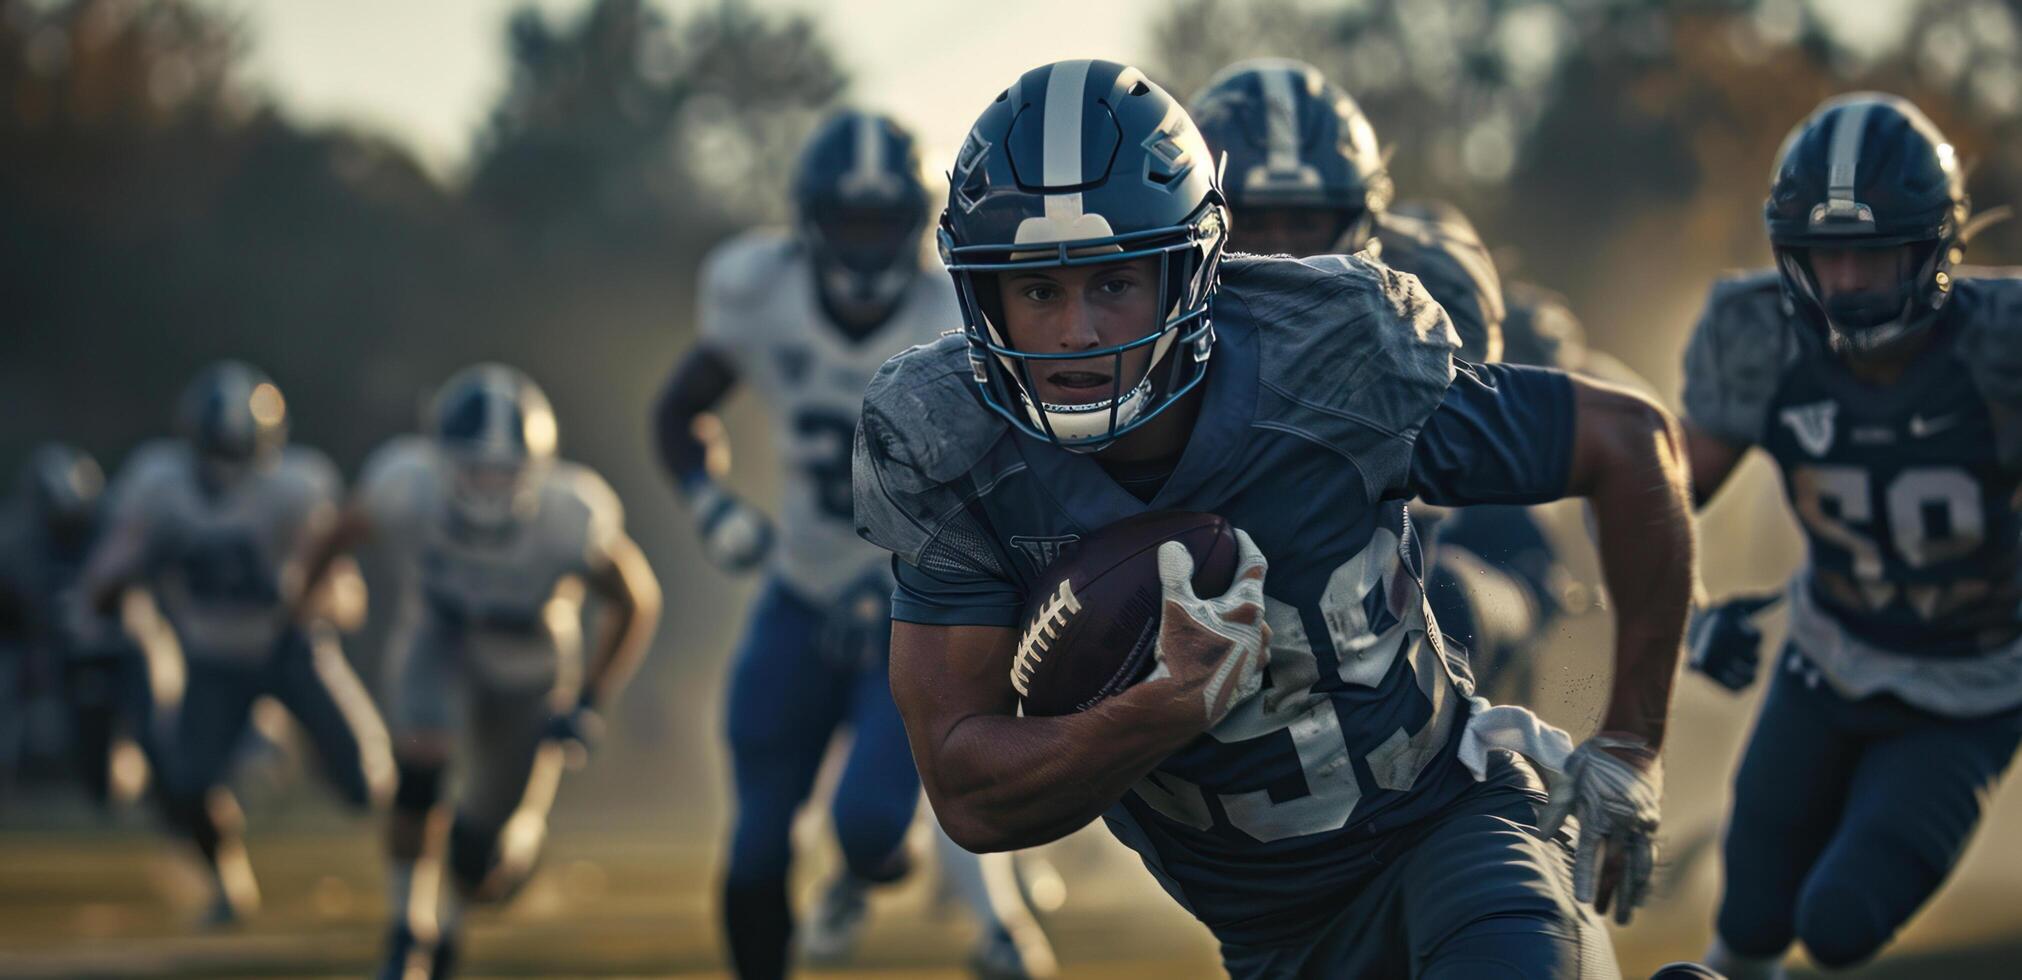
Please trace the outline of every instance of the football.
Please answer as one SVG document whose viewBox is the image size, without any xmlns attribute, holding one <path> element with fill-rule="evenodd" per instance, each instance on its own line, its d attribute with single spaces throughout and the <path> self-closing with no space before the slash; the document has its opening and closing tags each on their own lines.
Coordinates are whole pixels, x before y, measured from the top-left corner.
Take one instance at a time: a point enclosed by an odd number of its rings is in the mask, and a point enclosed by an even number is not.
<svg viewBox="0 0 2022 980">
<path fill-rule="evenodd" d="M 1163 510 L 1125 519 L 1098 530 L 1046 569 L 1023 609 L 1019 644 L 1010 677 L 1025 716 L 1054 716 L 1082 711 L 1140 681 L 1152 670 L 1162 606 L 1157 554 L 1160 544 L 1173 539 L 1187 546 L 1195 561 L 1194 589 L 1199 596 L 1219 596 L 1231 586 L 1238 561 L 1233 528 L 1219 515 Z"/>
</svg>

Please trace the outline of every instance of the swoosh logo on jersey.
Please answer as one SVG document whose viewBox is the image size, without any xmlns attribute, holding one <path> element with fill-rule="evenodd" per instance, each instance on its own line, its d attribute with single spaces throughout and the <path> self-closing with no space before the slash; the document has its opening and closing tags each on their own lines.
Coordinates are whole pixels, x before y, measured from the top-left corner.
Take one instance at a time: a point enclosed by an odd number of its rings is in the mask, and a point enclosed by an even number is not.
<svg viewBox="0 0 2022 980">
<path fill-rule="evenodd" d="M 1914 413 L 1909 423 L 1910 434 L 1915 438 L 1925 438 L 1951 428 L 1959 421 L 1959 416 L 1955 413 L 1926 418 Z"/>
<path fill-rule="evenodd" d="M 1779 415 L 1783 423 L 1789 426 L 1801 447 L 1814 457 L 1822 457 L 1831 447 L 1834 435 L 1837 404 L 1829 401 L 1787 408 Z"/>
</svg>

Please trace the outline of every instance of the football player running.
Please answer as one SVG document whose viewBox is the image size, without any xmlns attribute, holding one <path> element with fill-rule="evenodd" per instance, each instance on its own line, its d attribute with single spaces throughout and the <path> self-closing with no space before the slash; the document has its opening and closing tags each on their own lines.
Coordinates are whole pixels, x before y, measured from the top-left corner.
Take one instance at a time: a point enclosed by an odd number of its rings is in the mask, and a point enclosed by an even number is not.
<svg viewBox="0 0 2022 980">
<path fill-rule="evenodd" d="M 1240 61 L 1223 69 L 1192 101 L 1191 110 L 1211 151 L 1222 156 L 1224 192 L 1232 215 L 1231 250 L 1297 256 L 1366 252 L 1393 268 L 1412 274 L 1448 313 L 1464 343 L 1455 356 L 1476 361 L 1503 359 L 1559 367 L 1561 362 L 1508 357 L 1513 342 L 1526 354 L 1538 345 L 1508 335 L 1509 325 L 1535 325 L 1540 310 L 1509 308 L 1493 261 L 1474 227 L 1457 209 L 1438 203 L 1394 203 L 1394 187 L 1373 127 L 1353 98 L 1304 61 L 1271 58 Z M 1526 701 L 1531 694 L 1532 654 L 1559 610 L 1567 576 L 1544 529 L 1525 507 L 1491 506 L 1450 513 L 1421 506 L 1413 514 L 1430 555 L 1426 589 L 1444 635 L 1466 650 L 1483 691 L 1498 700 Z"/>
<path fill-rule="evenodd" d="M 2022 742 L 2022 634 L 2016 502 L 2022 475 L 2022 282 L 2005 276 L 1958 274 L 1971 226 L 1964 172 L 1951 144 L 1915 106 L 1893 95 L 1856 93 L 1829 100 L 1793 130 L 1778 155 L 1764 214 L 1777 268 L 1717 283 L 1686 351 L 1686 426 L 1695 498 L 1713 497 L 1749 447 L 1761 448 L 1778 464 L 1809 555 L 1788 586 L 1789 635 L 1737 773 L 1724 847 L 1725 883 L 1710 962 L 1737 977 L 1769 977 L 1794 939 L 1824 967 L 1842 968 L 1871 958 L 1936 890 L 1965 848 L 1989 796 Z M 1695 621 L 1691 666 L 1736 691 L 1756 679 L 1761 636 L 1750 618 L 1775 597 L 1747 596 L 1714 608 Z"/>
<path fill-rule="evenodd" d="M 223 362 L 205 369 L 184 390 L 177 410 L 181 439 L 150 443 L 136 450 L 114 483 L 108 529 L 87 562 L 79 592 L 97 616 L 113 616 L 127 586 L 150 587 L 183 653 L 186 686 L 166 734 L 158 794 L 173 828 L 193 840 L 213 874 L 212 923 L 230 922 L 258 907 L 258 890 L 241 839 L 243 818 L 228 786 L 230 764 L 247 733 L 254 699 L 272 696 L 301 724 L 342 801 L 361 810 L 383 803 L 392 787 L 393 768 L 383 725 L 368 695 L 347 662 L 326 614 L 334 612 L 337 589 L 309 589 L 304 567 L 310 542 L 336 518 L 342 482 L 334 466 L 319 451 L 287 443 L 288 415 L 282 393 L 263 373 L 241 362 Z"/>
<path fill-rule="evenodd" d="M 114 616 L 93 615 L 78 602 L 76 591 L 86 561 L 104 526 L 104 474 L 93 457 L 70 445 L 53 442 L 34 449 L 21 475 L 19 487 L 0 533 L 0 642 L 21 651 L 27 667 L 46 684 L 60 682 L 69 731 L 70 759 L 90 799 L 100 807 L 138 793 L 139 783 L 116 778 L 114 756 L 136 745 L 154 765 L 152 727 L 153 693 L 143 653 Z M 28 720 L 29 713 L 9 704 L 6 709 L 16 722 Z"/>
<path fill-rule="evenodd" d="M 891 582 L 884 553 L 856 538 L 852 516 L 851 445 L 866 384 L 888 356 L 959 326 L 962 316 L 946 280 L 930 271 L 923 239 L 929 208 L 913 137 L 886 116 L 845 109 L 824 121 L 803 149 L 794 180 L 796 232 L 753 231 L 719 247 L 702 268 L 697 344 L 676 368 L 656 411 L 662 457 L 696 520 L 704 553 L 719 568 L 736 574 L 767 565 L 766 579 L 734 663 L 726 716 L 737 807 L 721 901 L 734 969 L 745 979 L 783 976 L 795 929 L 787 892 L 791 825 L 840 726 L 852 729 L 851 747 L 832 802 L 832 823 L 845 862 L 798 943 L 813 961 L 834 963 L 850 955 L 864 923 L 867 890 L 905 875 L 911 862 L 902 840 L 917 808 L 919 785 L 886 677 Z M 713 479 L 697 423 L 740 384 L 754 388 L 770 406 L 773 445 L 783 454 L 780 527 Z M 984 926 L 972 964 L 984 976 L 1021 977 L 1052 972 L 1052 954 L 1029 913 L 1002 888 L 994 908 L 976 857 L 948 843 L 941 848 L 942 866 Z"/>
<path fill-rule="evenodd" d="M 454 967 L 464 904 L 508 901 L 530 877 L 546 837 L 546 824 L 565 762 L 583 762 L 601 729 L 600 711 L 609 708 L 643 656 L 659 621 L 661 589 L 639 549 L 624 531 L 621 503 L 606 482 L 589 468 L 557 458 L 557 420 L 536 383 L 512 367 L 481 363 L 444 381 L 430 408 L 427 437 L 399 436 L 373 453 L 343 517 L 315 547 L 312 570 L 372 537 L 387 543 L 399 562 L 401 587 L 390 647 L 389 711 L 399 780 L 388 828 L 390 940 L 381 978 L 446 977 Z M 461 795 L 449 806 L 446 848 L 431 839 L 445 800 L 445 781 L 462 748 Z M 585 641 L 585 597 L 595 601 Z"/>
<path fill-rule="evenodd" d="M 856 514 L 863 535 L 896 554 L 891 682 L 929 798 L 953 838 L 978 852 L 1036 845 L 1103 817 L 1176 900 L 1214 931 L 1233 976 L 1588 976 L 1614 973 L 1606 938 L 1588 905 L 1626 915 L 1645 897 L 1654 855 L 1664 730 L 1695 558 L 1681 450 L 1673 421 L 1649 401 L 1543 369 L 1455 364 L 1453 326 L 1413 279 L 1359 257 L 1222 257 L 1228 222 L 1209 150 L 1182 107 L 1136 69 L 1101 61 L 1066 61 L 1029 71 L 982 114 L 955 160 L 940 242 L 964 309 L 965 332 L 893 358 L 868 389 L 856 447 Z M 1571 494 L 1591 498 L 1617 616 L 1616 673 L 1600 733 L 1579 746 L 1519 708 L 1473 701 L 1465 661 L 1448 656 L 1424 603 L 1406 497 L 1446 504 L 1543 501 Z M 1042 575 L 1041 557 L 1125 516 L 1165 509 L 1217 512 L 1237 527 L 1243 571 L 1225 597 L 1195 597 L 1183 547 L 1162 548 L 1166 600 L 1153 677 L 1077 715 L 1019 718 L 1010 679 L 1021 603 Z M 1551 808 L 1530 767 L 1505 748 L 1521 748 L 1552 773 Z M 1577 849 L 1555 832 L 1577 816 Z"/>
</svg>

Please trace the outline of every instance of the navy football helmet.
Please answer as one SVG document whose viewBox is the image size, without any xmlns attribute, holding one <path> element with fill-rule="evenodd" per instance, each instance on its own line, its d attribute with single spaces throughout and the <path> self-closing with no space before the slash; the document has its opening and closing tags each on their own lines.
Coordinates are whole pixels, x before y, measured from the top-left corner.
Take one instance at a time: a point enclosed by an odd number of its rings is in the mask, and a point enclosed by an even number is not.
<svg viewBox="0 0 2022 980">
<path fill-rule="evenodd" d="M 285 400 L 271 379 L 261 370 L 239 361 L 223 361 L 205 368 L 182 390 L 177 411 L 178 430 L 206 461 L 244 466 L 276 456 L 287 441 L 288 418 Z"/>
<path fill-rule="evenodd" d="M 1907 100 L 1889 94 L 1862 92 L 1827 100 L 1788 136 L 1779 152 L 1764 216 L 1787 298 L 1799 315 L 1824 331 L 1835 349 L 1855 353 L 1876 352 L 1929 328 L 1950 296 L 1953 267 L 1963 259 L 1963 235 L 1970 207 L 1962 168 L 1951 145 L 1925 115 Z M 1885 248 L 1912 245 L 1911 273 L 1888 290 L 1824 297 L 1810 262 L 1810 248 Z"/>
<path fill-rule="evenodd" d="M 94 516 L 104 487 L 104 473 L 94 458 L 76 447 L 61 443 L 49 443 L 37 447 L 31 454 L 20 476 L 20 494 L 32 516 L 45 527 L 55 531 L 89 526 Z"/>
<path fill-rule="evenodd" d="M 922 236 L 929 211 L 914 137 L 887 116 L 844 109 L 828 117 L 810 138 L 798 160 L 793 191 L 800 231 L 813 259 L 818 293 L 827 313 L 848 332 L 867 332 L 889 318 L 920 268 Z"/>
<path fill-rule="evenodd" d="M 549 400 L 533 381 L 515 368 L 488 362 L 463 369 L 444 382 L 434 401 L 430 431 L 447 464 L 451 486 L 450 500 L 459 520 L 478 528 L 499 528 L 531 514 L 538 504 L 539 486 L 555 459 L 558 431 Z"/>
<path fill-rule="evenodd" d="M 1227 212 L 1206 144 L 1179 103 L 1135 68 L 1104 61 L 1063 61 L 1028 71 L 981 114 L 957 155 L 939 235 L 941 254 L 958 290 L 975 381 L 986 404 L 1024 433 L 1078 451 L 1097 451 L 1157 415 L 1203 379 L 1214 336 L 1208 312 L 1227 232 Z M 1149 257 L 1158 259 L 1162 317 L 1143 336 L 1125 343 L 1069 353 L 1020 351 L 1011 345 L 1002 320 L 994 276 L 1017 270 L 1101 265 Z M 1113 358 L 1110 396 L 1083 404 L 1046 404 L 1035 393 L 1033 363 Z M 1142 378 L 1125 378 L 1125 353 L 1148 347 L 1152 351 Z"/>
<path fill-rule="evenodd" d="M 1191 112 L 1212 151 L 1222 155 L 1222 182 L 1231 208 L 1240 221 L 1251 208 L 1296 208 L 1333 212 L 1337 217 L 1334 252 L 1359 252 L 1375 234 L 1377 219 L 1390 202 L 1394 191 L 1374 129 L 1357 103 L 1310 64 L 1290 59 L 1269 58 L 1241 61 L 1223 68 L 1191 102 Z"/>
</svg>

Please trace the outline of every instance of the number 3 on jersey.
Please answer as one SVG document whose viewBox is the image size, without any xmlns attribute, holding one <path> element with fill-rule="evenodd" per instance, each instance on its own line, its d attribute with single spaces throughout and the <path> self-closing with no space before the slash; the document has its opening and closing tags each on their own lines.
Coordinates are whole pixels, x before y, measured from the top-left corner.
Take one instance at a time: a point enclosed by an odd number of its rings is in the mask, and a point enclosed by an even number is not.
<svg viewBox="0 0 2022 980">
<path fill-rule="evenodd" d="M 800 464 L 815 489 L 818 506 L 825 515 L 842 522 L 853 522 L 852 452 L 857 420 L 852 416 L 832 409 L 806 408 L 794 415 L 794 428 L 797 434 L 813 445 L 804 451 Z"/>
</svg>

